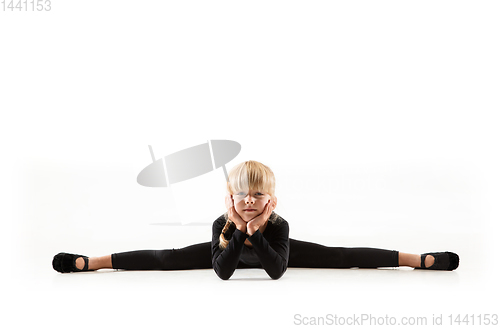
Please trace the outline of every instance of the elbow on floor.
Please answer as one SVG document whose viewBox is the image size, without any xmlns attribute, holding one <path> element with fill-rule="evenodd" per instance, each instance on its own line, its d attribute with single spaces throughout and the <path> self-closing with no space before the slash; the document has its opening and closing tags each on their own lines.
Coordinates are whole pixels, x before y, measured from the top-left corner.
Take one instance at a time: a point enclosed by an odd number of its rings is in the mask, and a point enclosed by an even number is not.
<svg viewBox="0 0 500 329">
<path fill-rule="evenodd" d="M 282 271 L 277 272 L 273 272 L 273 273 L 268 272 L 268 275 L 272 278 L 270 279 L 276 280 L 280 279 L 283 276 L 287 269 L 287 267 L 286 267 L 281 270 Z"/>
<path fill-rule="evenodd" d="M 281 273 L 276 273 L 270 274 L 268 275 L 272 278 L 270 279 L 276 280 L 280 279 L 283 276 L 284 272 L 279 272 Z"/>
<path fill-rule="evenodd" d="M 216 272 L 219 278 L 223 280 L 229 280 L 233 273 L 220 273 Z"/>
</svg>

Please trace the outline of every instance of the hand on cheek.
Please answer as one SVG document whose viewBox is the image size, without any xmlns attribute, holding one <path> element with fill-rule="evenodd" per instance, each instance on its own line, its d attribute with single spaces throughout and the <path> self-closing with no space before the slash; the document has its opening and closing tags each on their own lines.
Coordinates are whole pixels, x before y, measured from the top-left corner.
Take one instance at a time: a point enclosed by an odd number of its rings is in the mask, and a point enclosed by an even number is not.
<svg viewBox="0 0 500 329">
<path fill-rule="evenodd" d="M 272 210 L 274 211 L 276 209 L 277 205 L 277 198 L 275 195 L 272 199 Z"/>
<path fill-rule="evenodd" d="M 231 195 L 227 195 L 229 196 L 226 196 L 226 206 L 228 210 L 228 216 L 231 221 L 236 225 L 237 229 L 243 232 L 247 232 L 246 231 L 247 222 L 243 220 L 239 213 L 236 210 L 234 206 L 234 201 Z"/>
<path fill-rule="evenodd" d="M 247 231 L 249 235 L 252 235 L 258 230 L 266 223 L 270 216 L 272 212 L 272 204 L 273 203 L 269 202 L 265 205 L 263 212 L 252 219 L 247 223 Z"/>
</svg>

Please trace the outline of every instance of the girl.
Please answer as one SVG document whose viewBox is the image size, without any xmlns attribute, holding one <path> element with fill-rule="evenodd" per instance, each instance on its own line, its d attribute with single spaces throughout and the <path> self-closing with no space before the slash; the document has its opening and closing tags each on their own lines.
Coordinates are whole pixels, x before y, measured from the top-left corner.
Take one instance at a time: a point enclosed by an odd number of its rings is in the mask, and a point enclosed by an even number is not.
<svg viewBox="0 0 500 329">
<path fill-rule="evenodd" d="M 214 221 L 212 229 L 212 241 L 193 245 L 178 249 L 152 250 L 141 250 L 117 253 L 101 257 L 88 257 L 81 255 L 62 253 L 55 255 L 53 261 L 53 268 L 61 273 L 91 271 L 103 268 L 134 270 L 180 270 L 213 268 L 219 277 L 224 280 L 229 279 L 237 268 L 263 268 L 272 279 L 279 279 L 289 267 L 314 268 L 349 268 L 353 267 L 366 268 L 409 266 L 417 269 L 438 270 L 453 270 L 458 267 L 459 259 L 457 254 L 450 252 L 433 252 L 420 255 L 373 248 L 357 248 L 329 247 L 309 242 L 290 239 L 288 222 L 273 211 L 278 203 L 275 194 L 275 177 L 270 168 L 256 161 L 246 161 L 233 168 L 229 174 L 226 201 L 227 212 Z"/>
</svg>

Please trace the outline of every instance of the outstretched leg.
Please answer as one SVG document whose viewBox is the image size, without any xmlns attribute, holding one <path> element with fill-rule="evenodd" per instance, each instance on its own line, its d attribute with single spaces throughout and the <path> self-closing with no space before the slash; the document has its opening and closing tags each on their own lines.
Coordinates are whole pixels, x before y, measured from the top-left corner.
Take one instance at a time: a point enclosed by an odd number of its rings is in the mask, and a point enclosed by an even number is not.
<svg viewBox="0 0 500 329">
<path fill-rule="evenodd" d="M 211 259 L 211 242 L 205 242 L 178 249 L 150 250 L 140 250 L 117 253 L 100 257 L 79 257 L 75 259 L 79 255 L 63 253 L 58 254 L 54 258 L 53 265 L 55 270 L 65 273 L 84 269 L 86 259 L 88 258 L 88 268 L 85 270 L 96 270 L 106 268 L 133 270 L 178 270 L 201 269 L 208 269 L 212 268 Z"/>
<path fill-rule="evenodd" d="M 335 247 L 330 247 L 310 242 L 290 239 L 290 254 L 288 267 L 315 268 L 349 268 L 353 267 L 366 268 L 389 267 L 399 267 L 399 252 L 395 250 L 389 250 L 373 248 L 357 248 Z"/>
<path fill-rule="evenodd" d="M 211 242 L 205 242 L 178 249 L 152 250 L 141 250 L 118 253 L 111 254 L 112 268 L 116 269 L 137 270 L 178 270 L 201 269 L 212 269 L 211 256 Z"/>
</svg>

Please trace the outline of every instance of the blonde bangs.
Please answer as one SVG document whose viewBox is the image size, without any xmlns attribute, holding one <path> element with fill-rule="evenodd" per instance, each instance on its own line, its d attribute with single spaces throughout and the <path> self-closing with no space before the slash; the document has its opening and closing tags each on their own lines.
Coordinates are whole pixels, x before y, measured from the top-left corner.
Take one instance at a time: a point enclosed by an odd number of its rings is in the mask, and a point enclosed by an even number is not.
<svg viewBox="0 0 500 329">
<path fill-rule="evenodd" d="M 227 184 L 229 193 L 234 194 L 239 191 L 245 191 L 249 189 L 249 184 L 247 171 L 247 167 L 243 163 L 234 167 L 230 172 L 228 176 L 229 180 Z"/>
<path fill-rule="evenodd" d="M 274 196 L 275 188 L 275 178 L 273 173 L 270 168 L 256 161 L 246 161 L 234 167 L 229 174 L 229 181 L 227 184 L 227 189 L 230 194 L 234 194 L 239 191 L 257 190 Z"/>
</svg>

